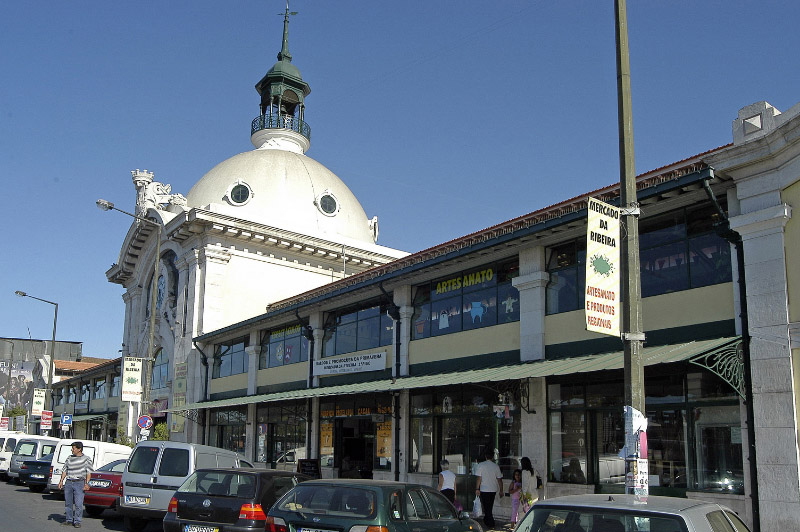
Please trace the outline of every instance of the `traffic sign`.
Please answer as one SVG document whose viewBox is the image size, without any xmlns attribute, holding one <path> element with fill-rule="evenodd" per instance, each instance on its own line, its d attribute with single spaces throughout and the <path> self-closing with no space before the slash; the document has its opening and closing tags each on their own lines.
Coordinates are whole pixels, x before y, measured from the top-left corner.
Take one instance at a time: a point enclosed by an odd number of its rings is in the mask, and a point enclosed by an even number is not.
<svg viewBox="0 0 800 532">
<path fill-rule="evenodd" d="M 137 426 L 141 429 L 150 429 L 153 424 L 152 418 L 148 415 L 143 415 L 138 418 Z"/>
<path fill-rule="evenodd" d="M 60 424 L 63 426 L 71 426 L 72 424 L 72 415 L 70 414 L 62 414 Z"/>
</svg>

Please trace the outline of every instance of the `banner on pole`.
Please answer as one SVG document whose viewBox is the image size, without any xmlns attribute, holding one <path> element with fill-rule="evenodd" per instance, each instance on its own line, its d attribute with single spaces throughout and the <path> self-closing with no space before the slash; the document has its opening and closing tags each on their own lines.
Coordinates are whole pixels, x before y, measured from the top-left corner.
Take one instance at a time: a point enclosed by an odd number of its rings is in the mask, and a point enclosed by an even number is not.
<svg viewBox="0 0 800 532">
<path fill-rule="evenodd" d="M 43 410 L 41 413 L 41 418 L 40 429 L 45 430 L 52 430 L 52 425 L 53 411 Z"/>
<path fill-rule="evenodd" d="M 34 389 L 32 402 L 31 409 L 31 415 L 37 416 L 41 416 L 43 410 L 45 406 L 46 389 L 38 389 Z"/>
<path fill-rule="evenodd" d="M 586 264 L 586 274 L 585 313 L 587 330 L 613 336 L 620 336 L 619 316 L 620 312 L 620 253 L 619 249 L 620 237 L 620 209 L 590 197 L 588 207 Z"/>
<path fill-rule="evenodd" d="M 124 357 L 123 368 L 121 397 L 121 401 L 134 402 L 141 402 L 142 396 L 142 359 L 130 357 Z"/>
</svg>

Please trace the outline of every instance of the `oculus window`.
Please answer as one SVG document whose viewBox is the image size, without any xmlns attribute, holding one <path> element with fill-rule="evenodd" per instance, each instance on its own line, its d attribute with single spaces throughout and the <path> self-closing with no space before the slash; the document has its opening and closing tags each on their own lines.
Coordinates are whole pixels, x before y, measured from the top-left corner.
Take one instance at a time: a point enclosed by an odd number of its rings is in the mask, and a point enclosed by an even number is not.
<svg viewBox="0 0 800 532">
<path fill-rule="evenodd" d="M 321 195 L 316 198 L 315 203 L 320 211 L 327 216 L 333 216 L 337 214 L 340 207 L 338 201 L 331 191 L 326 190 Z"/>
</svg>

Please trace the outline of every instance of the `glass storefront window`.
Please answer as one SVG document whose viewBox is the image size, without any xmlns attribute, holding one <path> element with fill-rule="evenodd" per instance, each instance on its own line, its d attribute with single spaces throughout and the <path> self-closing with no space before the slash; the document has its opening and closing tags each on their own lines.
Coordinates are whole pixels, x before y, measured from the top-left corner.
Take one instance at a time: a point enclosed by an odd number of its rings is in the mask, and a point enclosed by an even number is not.
<svg viewBox="0 0 800 532">
<path fill-rule="evenodd" d="M 234 409 L 213 411 L 211 415 L 210 445 L 244 454 L 245 450 L 246 417 L 246 408 L 236 408 Z"/>
<path fill-rule="evenodd" d="M 518 259 L 507 262 L 492 264 L 458 273 L 435 281 L 414 287 L 414 313 L 412 317 L 412 339 L 418 339 L 470 330 L 519 320 L 519 293 L 512 283 L 513 278 L 518 275 Z"/>
<path fill-rule="evenodd" d="M 434 419 L 427 417 L 424 418 L 412 418 L 410 434 L 411 440 L 411 455 L 410 468 L 411 472 L 434 473 L 434 440 L 433 429 Z"/>
<path fill-rule="evenodd" d="M 597 479 L 600 484 L 617 484 L 624 485 L 625 477 L 625 460 L 619 457 L 619 453 L 624 445 L 625 430 L 623 413 L 620 409 L 615 411 L 596 412 L 596 421 L 598 434 L 596 447 L 595 451 L 598 457 L 598 464 Z"/>
<path fill-rule="evenodd" d="M 640 245 L 641 289 L 642 296 L 646 297 L 731 281 L 731 268 L 730 245 L 714 231 L 714 223 L 720 218 L 713 207 L 706 205 L 683 209 L 640 221 Z M 577 310 L 584 305 L 585 269 L 585 239 L 560 244 L 548 249 L 547 273 L 551 274 L 546 293 L 546 314 L 552 314 Z"/>
<path fill-rule="evenodd" d="M 245 350 L 248 345 L 248 339 L 244 338 L 238 340 L 222 343 L 215 346 L 214 362 L 213 367 L 212 378 L 219 378 L 244 373 L 247 371 L 248 364 L 247 363 L 248 359 Z"/>
<path fill-rule="evenodd" d="M 550 406 L 554 408 L 570 406 L 578 406 L 584 404 L 584 388 L 583 384 L 554 383 L 548 385 L 548 398 L 550 402 Z"/>
<path fill-rule="evenodd" d="M 651 477 L 651 486 L 657 486 L 683 488 L 687 488 L 686 477 L 687 466 L 686 441 L 686 421 L 685 410 L 681 409 L 669 410 L 648 411 L 648 448 L 649 470 Z"/>
<path fill-rule="evenodd" d="M 687 385 L 688 399 L 691 401 L 698 401 L 718 399 L 737 399 L 738 397 L 735 391 L 731 386 L 715 375 L 706 371 L 700 372 L 692 372 L 687 375 Z"/>
<path fill-rule="evenodd" d="M 371 303 L 355 310 L 346 310 L 330 313 L 327 319 L 323 340 L 323 356 L 326 357 L 389 345 L 393 342 L 394 321 L 387 315 L 387 305 Z"/>
<path fill-rule="evenodd" d="M 576 412 L 550 412 L 550 445 L 551 453 L 549 479 L 560 482 L 586 484 L 587 480 L 586 416 L 584 411 Z"/>
<path fill-rule="evenodd" d="M 743 452 L 739 405 L 733 406 L 706 406 L 695 408 L 693 414 L 694 431 L 696 440 L 696 476 L 693 481 L 697 489 L 728 493 L 744 493 Z"/>
<path fill-rule="evenodd" d="M 256 412 L 256 461 L 271 463 L 283 468 L 294 468 L 298 459 L 306 457 L 306 406 L 303 400 L 279 405 L 271 404 L 259 406 Z"/>
</svg>

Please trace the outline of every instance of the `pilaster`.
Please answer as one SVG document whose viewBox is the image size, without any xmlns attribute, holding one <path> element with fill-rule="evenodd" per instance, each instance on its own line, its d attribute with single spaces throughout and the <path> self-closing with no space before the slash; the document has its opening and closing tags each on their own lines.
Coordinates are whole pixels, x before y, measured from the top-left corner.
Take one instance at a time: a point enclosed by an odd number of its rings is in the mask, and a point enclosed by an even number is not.
<svg viewBox="0 0 800 532">
<path fill-rule="evenodd" d="M 520 275 L 512 280 L 512 284 L 519 290 L 520 298 L 520 336 L 521 348 L 520 357 L 522 361 L 540 360 L 544 359 L 545 347 L 545 327 L 546 287 L 550 277 L 545 268 L 545 249 L 542 245 L 522 250 L 519 255 Z"/>
</svg>

